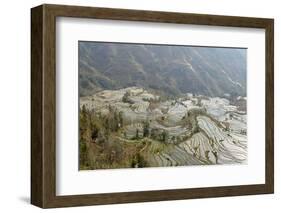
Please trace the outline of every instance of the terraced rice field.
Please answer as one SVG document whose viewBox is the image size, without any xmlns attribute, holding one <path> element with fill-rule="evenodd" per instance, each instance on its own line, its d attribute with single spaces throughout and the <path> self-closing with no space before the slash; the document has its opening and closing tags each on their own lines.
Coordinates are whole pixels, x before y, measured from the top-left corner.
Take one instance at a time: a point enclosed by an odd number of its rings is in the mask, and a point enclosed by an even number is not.
<svg viewBox="0 0 281 213">
<path fill-rule="evenodd" d="M 129 144 L 135 144 L 137 155 L 144 159 L 146 167 L 184 166 L 191 165 L 232 164 L 242 164 L 247 162 L 247 113 L 238 111 L 236 106 L 230 105 L 230 102 L 224 98 L 217 98 L 208 97 L 194 96 L 187 95 L 174 100 L 161 101 L 158 96 L 141 88 L 133 87 L 123 89 L 111 91 L 107 90 L 80 99 L 80 108 L 85 107 L 92 112 L 100 116 L 109 114 L 112 108 L 118 113 L 122 115 L 122 124 L 118 123 L 119 128 L 117 132 L 111 134 L 111 138 L 118 140 L 124 151 Z"/>
</svg>

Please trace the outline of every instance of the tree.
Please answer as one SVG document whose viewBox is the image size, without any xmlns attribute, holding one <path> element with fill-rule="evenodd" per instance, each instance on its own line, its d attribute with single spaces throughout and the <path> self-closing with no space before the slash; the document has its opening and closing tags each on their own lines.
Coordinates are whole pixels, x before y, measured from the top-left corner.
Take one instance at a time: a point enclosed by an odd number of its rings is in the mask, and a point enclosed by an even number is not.
<svg viewBox="0 0 281 213">
<path fill-rule="evenodd" d="M 168 142 L 169 135 L 167 131 L 165 129 L 162 133 L 162 141 L 167 142 Z"/>
<path fill-rule="evenodd" d="M 87 146 L 85 142 L 86 141 L 80 140 L 79 143 L 79 167 L 83 169 L 83 168 L 87 168 L 89 166 L 88 159 L 88 151 Z"/>
<path fill-rule="evenodd" d="M 87 110 L 85 105 L 83 105 L 82 108 L 82 115 L 83 115 L 87 114 Z"/>
<path fill-rule="evenodd" d="M 94 124 L 91 129 L 92 131 L 91 136 L 92 140 L 95 140 L 98 136 L 99 130 L 97 126 L 97 125 Z"/>
<path fill-rule="evenodd" d="M 86 142 L 88 142 L 90 141 L 91 133 L 91 129 L 90 114 L 86 108 L 85 105 L 83 105 L 81 111 L 80 109 L 79 124 L 79 133 L 80 139 L 81 139 Z"/>
<path fill-rule="evenodd" d="M 143 136 L 145 137 L 149 137 L 150 132 L 149 127 L 150 129 L 150 125 L 148 121 L 146 121 L 145 123 L 144 121 L 143 128 Z"/>
<path fill-rule="evenodd" d="M 108 106 L 109 112 L 105 119 L 104 118 L 105 122 L 105 125 L 106 129 L 107 129 L 112 132 L 116 132 L 119 128 L 120 116 L 116 109 L 110 105 Z"/>
<path fill-rule="evenodd" d="M 120 126 L 121 127 L 123 127 L 124 124 L 123 113 L 121 110 L 119 113 L 119 120 L 118 118 Z"/>
<path fill-rule="evenodd" d="M 144 160 L 143 155 L 142 157 L 140 153 L 137 153 L 132 160 L 131 165 L 132 168 L 142 168 L 147 166 L 147 162 Z"/>
<path fill-rule="evenodd" d="M 157 137 L 157 129 L 153 129 L 155 128 L 151 129 L 151 137 L 152 139 L 156 139 Z"/>
<path fill-rule="evenodd" d="M 133 104 L 134 102 L 130 99 L 130 95 L 129 91 L 125 91 L 127 92 L 123 95 L 122 100 L 125 104 L 126 103 Z"/>
<path fill-rule="evenodd" d="M 139 129 L 136 129 L 136 139 L 139 139 Z"/>
<path fill-rule="evenodd" d="M 216 162 L 217 165 L 218 163 L 218 153 L 216 151 L 212 151 L 213 154 L 215 158 Z"/>
<path fill-rule="evenodd" d="M 117 131 L 119 128 L 119 115 L 116 110 L 114 110 L 113 119 L 113 131 Z"/>
</svg>

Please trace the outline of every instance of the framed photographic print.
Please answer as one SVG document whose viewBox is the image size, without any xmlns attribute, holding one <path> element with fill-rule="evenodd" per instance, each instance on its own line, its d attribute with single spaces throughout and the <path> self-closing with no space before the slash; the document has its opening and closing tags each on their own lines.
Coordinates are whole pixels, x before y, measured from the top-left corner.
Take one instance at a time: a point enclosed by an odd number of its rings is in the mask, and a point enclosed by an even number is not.
<svg viewBox="0 0 281 213">
<path fill-rule="evenodd" d="M 274 19 L 146 11 L 58 5 L 42 5 L 31 9 L 31 87 L 32 105 L 31 178 L 31 204 L 44 208 L 184 199 L 273 193 L 274 188 Z"/>
</svg>

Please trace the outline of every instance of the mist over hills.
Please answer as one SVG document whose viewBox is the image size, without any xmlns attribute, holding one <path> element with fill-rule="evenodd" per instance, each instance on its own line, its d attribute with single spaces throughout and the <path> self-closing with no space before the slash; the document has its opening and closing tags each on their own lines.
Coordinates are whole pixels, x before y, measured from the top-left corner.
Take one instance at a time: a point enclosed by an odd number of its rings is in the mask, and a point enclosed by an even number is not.
<svg viewBox="0 0 281 213">
<path fill-rule="evenodd" d="M 141 87 L 159 92 L 169 96 L 180 95 L 186 93 L 192 93 L 210 96 L 221 96 L 228 94 L 235 96 L 246 96 L 246 49 L 230 48 L 219 48 L 184 46 L 136 44 L 93 42 L 85 42 L 79 41 L 79 74 L 80 96 L 86 96 L 105 89 L 119 89 L 134 86 Z"/>
</svg>

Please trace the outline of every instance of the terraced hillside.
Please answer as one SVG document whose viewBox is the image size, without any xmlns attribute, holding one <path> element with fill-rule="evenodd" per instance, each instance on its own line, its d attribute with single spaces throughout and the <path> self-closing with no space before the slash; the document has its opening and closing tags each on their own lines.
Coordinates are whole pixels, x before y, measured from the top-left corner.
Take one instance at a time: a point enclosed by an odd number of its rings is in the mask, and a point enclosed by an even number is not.
<svg viewBox="0 0 281 213">
<path fill-rule="evenodd" d="M 90 96 L 80 97 L 80 169 L 97 169 L 175 166 L 222 164 L 241 164 L 247 162 L 247 116 L 245 111 L 246 99 L 238 96 L 237 101 L 230 101 L 224 98 L 185 94 L 175 99 L 168 99 L 139 87 L 129 87 L 118 90 L 104 90 Z M 232 105 L 238 101 L 240 105 Z"/>
</svg>

